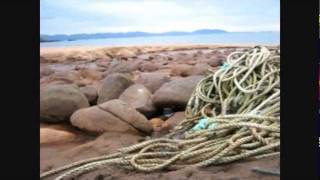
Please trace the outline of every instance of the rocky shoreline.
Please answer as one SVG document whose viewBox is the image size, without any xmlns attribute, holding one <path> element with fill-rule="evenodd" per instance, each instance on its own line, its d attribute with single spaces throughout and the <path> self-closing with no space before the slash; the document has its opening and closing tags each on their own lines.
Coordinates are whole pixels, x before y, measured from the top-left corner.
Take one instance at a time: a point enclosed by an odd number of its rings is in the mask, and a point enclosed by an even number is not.
<svg viewBox="0 0 320 180">
<path fill-rule="evenodd" d="M 244 50 L 251 46 L 186 45 L 184 46 L 149 46 L 64 49 L 41 49 L 40 61 L 40 167 L 42 172 L 82 159 L 115 152 L 119 148 L 140 142 L 147 138 L 160 137 L 170 132 L 176 124 L 184 119 L 184 111 L 190 96 L 196 85 L 210 71 L 215 71 L 221 66 L 228 55 L 235 51 Z M 79 177 L 77 179 L 94 179 L 98 180 L 121 179 L 149 179 L 153 178 L 164 179 L 226 179 L 230 180 L 243 179 L 279 179 L 279 176 L 272 176 L 260 174 L 252 171 L 253 167 L 258 166 L 264 168 L 273 168 L 279 164 L 279 158 L 268 158 L 261 160 L 238 162 L 232 164 L 201 169 L 185 169 L 169 172 L 159 172 L 148 174 L 127 171 L 112 167 L 106 167 Z"/>
</svg>

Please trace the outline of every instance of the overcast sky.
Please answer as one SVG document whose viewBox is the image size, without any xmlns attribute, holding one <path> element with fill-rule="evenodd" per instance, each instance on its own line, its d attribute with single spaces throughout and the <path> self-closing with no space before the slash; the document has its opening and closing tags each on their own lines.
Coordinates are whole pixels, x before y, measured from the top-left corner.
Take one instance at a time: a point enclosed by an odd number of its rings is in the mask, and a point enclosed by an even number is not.
<svg viewBox="0 0 320 180">
<path fill-rule="evenodd" d="M 68 34 L 83 33 L 116 32 L 140 31 L 153 32 L 178 31 L 192 31 L 198 29 L 208 28 L 213 29 L 223 29 L 229 31 L 279 31 L 280 27 L 280 4 L 279 0 L 40 0 L 40 28 L 41 34 Z"/>
</svg>

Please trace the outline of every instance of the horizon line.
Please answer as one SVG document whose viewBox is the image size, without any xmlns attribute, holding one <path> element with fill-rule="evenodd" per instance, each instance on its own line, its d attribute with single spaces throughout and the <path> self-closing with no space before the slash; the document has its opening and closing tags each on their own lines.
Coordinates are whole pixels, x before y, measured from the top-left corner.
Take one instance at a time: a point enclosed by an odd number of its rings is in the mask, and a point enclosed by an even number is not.
<svg viewBox="0 0 320 180">
<path fill-rule="evenodd" d="M 224 31 L 226 33 L 251 33 L 268 32 L 280 32 L 280 30 L 269 30 L 251 31 L 229 31 L 222 29 L 196 29 L 198 30 L 188 31 L 173 30 L 171 31 L 156 32 L 140 31 L 120 31 L 114 32 L 116 31 L 108 32 L 101 32 L 83 33 L 65 34 L 61 33 L 53 34 L 46 34 L 40 33 L 40 36 L 50 36 L 65 35 L 69 36 L 73 35 L 88 34 L 86 35 L 92 34 L 96 34 L 119 33 L 127 33 L 138 32 L 154 34 L 159 34 L 171 32 L 180 32 L 191 33 L 200 30 L 217 30 Z"/>
</svg>

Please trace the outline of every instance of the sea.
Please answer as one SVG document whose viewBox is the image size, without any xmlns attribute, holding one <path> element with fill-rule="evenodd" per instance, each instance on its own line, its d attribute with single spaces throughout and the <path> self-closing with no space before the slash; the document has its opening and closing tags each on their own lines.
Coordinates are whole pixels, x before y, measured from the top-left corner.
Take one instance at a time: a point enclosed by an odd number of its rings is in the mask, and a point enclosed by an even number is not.
<svg viewBox="0 0 320 180">
<path fill-rule="evenodd" d="M 112 38 L 96 39 L 77 40 L 71 41 L 66 41 L 48 42 L 40 43 L 40 47 L 64 47 L 73 46 L 71 47 L 80 46 L 116 46 L 149 45 L 164 45 L 191 44 L 216 44 L 222 45 L 229 44 L 234 45 L 232 44 L 259 45 L 280 45 L 280 32 L 229 32 L 227 33 L 206 34 L 188 35 L 179 35 L 157 36 L 135 37 Z"/>
</svg>

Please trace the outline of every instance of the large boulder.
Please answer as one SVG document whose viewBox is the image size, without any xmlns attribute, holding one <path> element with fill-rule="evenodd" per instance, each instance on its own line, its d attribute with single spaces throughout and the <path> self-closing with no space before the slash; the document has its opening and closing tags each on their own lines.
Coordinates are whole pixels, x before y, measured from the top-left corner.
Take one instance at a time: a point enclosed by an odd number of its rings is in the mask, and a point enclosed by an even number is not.
<svg viewBox="0 0 320 180">
<path fill-rule="evenodd" d="M 120 96 L 119 99 L 123 101 L 129 105 L 134 108 L 138 111 L 143 114 L 147 117 L 151 117 L 155 114 L 156 110 L 153 104 L 152 99 L 152 95 L 150 91 L 147 88 L 140 84 L 135 84 L 126 89 Z"/>
<path fill-rule="evenodd" d="M 80 91 L 85 95 L 91 105 L 96 104 L 98 96 L 96 88 L 93 86 L 86 86 L 84 87 L 80 87 Z"/>
<path fill-rule="evenodd" d="M 136 82 L 136 83 L 143 84 L 146 88 L 150 90 L 151 93 L 153 93 L 157 90 L 165 83 L 170 81 L 170 77 L 169 75 L 165 73 L 155 72 L 152 72 L 148 73 L 141 73 Z"/>
<path fill-rule="evenodd" d="M 154 93 L 153 100 L 154 105 L 159 108 L 169 107 L 178 110 L 184 110 L 187 104 L 189 99 L 197 84 L 203 77 L 204 76 L 188 76 L 190 77 L 176 79 L 164 84 L 163 86 Z"/>
<path fill-rule="evenodd" d="M 152 127 L 146 118 L 132 107 L 120 100 L 116 99 L 117 100 L 112 100 L 99 105 L 77 111 L 71 116 L 71 121 L 72 125 L 77 127 L 83 130 L 97 134 L 100 134 L 104 132 L 116 132 L 136 134 L 143 133 L 148 134 L 152 132 Z"/>
<path fill-rule="evenodd" d="M 133 84 L 133 82 L 130 76 L 126 74 L 122 74 L 116 73 L 108 76 L 103 80 L 100 88 L 98 92 L 98 98 L 97 103 L 100 104 L 108 101 L 113 99 L 117 99 L 123 92 L 126 89 Z"/>
<path fill-rule="evenodd" d="M 47 87 L 40 92 L 40 119 L 47 122 L 56 122 L 67 121 L 72 114 L 74 112 L 79 109 L 89 107 L 89 103 L 86 97 L 83 95 L 78 87 L 74 85 L 52 85 Z"/>
</svg>

